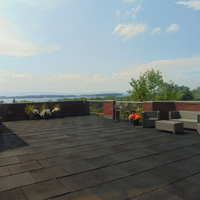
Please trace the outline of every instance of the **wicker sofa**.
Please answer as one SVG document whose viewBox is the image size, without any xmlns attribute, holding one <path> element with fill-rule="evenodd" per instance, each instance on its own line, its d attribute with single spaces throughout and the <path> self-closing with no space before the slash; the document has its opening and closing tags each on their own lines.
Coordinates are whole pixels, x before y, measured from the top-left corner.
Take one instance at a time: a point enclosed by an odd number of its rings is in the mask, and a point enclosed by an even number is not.
<svg viewBox="0 0 200 200">
<path fill-rule="evenodd" d="M 180 122 L 183 122 L 183 127 L 187 129 L 193 129 L 197 130 L 197 127 L 200 132 L 199 126 L 198 128 L 200 121 L 199 122 L 200 118 L 200 112 L 190 111 L 173 111 L 169 112 L 169 120 Z"/>
</svg>

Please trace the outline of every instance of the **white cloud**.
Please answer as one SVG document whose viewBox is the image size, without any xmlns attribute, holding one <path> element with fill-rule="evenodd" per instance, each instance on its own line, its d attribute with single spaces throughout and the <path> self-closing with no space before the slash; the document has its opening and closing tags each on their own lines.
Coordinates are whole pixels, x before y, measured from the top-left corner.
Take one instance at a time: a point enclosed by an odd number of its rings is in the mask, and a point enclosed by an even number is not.
<svg viewBox="0 0 200 200">
<path fill-rule="evenodd" d="M 195 58 L 191 58 L 171 60 L 158 60 L 148 63 L 136 66 L 133 66 L 121 72 L 112 74 L 111 76 L 103 76 L 99 74 L 95 74 L 91 76 L 79 74 L 59 74 L 51 76 L 46 76 L 38 77 L 24 72 L 22 73 L 12 73 L 5 71 L 0 71 L 0 91 L 19 92 L 34 92 L 37 88 L 37 91 L 56 92 L 68 93 L 83 92 L 92 92 L 105 91 L 105 87 L 107 91 L 127 91 L 130 87 L 129 83 L 131 80 L 131 78 L 138 78 L 140 74 L 150 69 L 158 70 L 161 71 L 164 79 L 167 82 L 171 80 L 177 83 L 175 84 L 188 86 L 193 89 L 199 86 L 200 62 L 200 56 Z"/>
<path fill-rule="evenodd" d="M 130 16 L 134 18 L 139 10 L 140 10 L 140 6 L 136 7 L 135 7 L 130 10 L 131 11 L 126 11 L 126 12 L 124 16 L 125 17 L 126 17 Z"/>
<path fill-rule="evenodd" d="M 159 34 L 161 30 L 162 29 L 158 27 L 152 30 L 154 31 L 150 32 L 153 34 Z"/>
<path fill-rule="evenodd" d="M 139 23 L 141 24 L 119 24 L 115 27 L 114 32 L 114 33 L 118 33 L 119 35 L 123 37 L 123 41 L 125 41 L 132 38 L 133 37 L 141 33 L 144 33 L 146 31 L 147 27 L 145 24 Z"/>
<path fill-rule="evenodd" d="M 178 31 L 179 29 L 179 25 L 175 24 L 171 24 L 166 30 L 168 32 L 174 31 Z"/>
<path fill-rule="evenodd" d="M 193 8 L 195 10 L 200 10 L 200 1 L 198 0 L 191 0 L 187 1 L 181 1 L 177 2 L 177 4 L 184 5 L 188 7 L 189 8 Z"/>
</svg>

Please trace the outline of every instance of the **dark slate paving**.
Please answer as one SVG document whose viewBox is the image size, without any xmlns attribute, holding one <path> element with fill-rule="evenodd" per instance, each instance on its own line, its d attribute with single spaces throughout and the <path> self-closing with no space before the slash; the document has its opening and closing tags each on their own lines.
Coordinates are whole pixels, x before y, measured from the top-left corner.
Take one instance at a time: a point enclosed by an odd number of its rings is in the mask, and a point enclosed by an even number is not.
<svg viewBox="0 0 200 200">
<path fill-rule="evenodd" d="M 41 200 L 53 197 L 64 194 L 70 192 L 56 180 L 50 180 L 50 181 L 39 183 L 32 185 L 21 188 L 22 191 L 25 195 L 27 199 L 32 200 Z"/>
<path fill-rule="evenodd" d="M 101 184 L 103 183 L 102 181 L 94 176 L 89 172 L 84 172 L 86 173 L 77 174 L 79 175 L 74 175 L 63 178 L 58 179 L 64 186 L 72 192 L 84 189 Z"/>
<path fill-rule="evenodd" d="M 19 163 L 20 162 L 18 158 L 14 156 L 15 157 L 4 158 L 0 159 L 0 166 L 4 166 L 12 164 Z"/>
<path fill-rule="evenodd" d="M 27 173 L 23 173 L 15 175 L 8 176 L 0 178 L 0 192 L 3 191 L 9 190 L 15 188 L 26 185 L 32 184 L 36 182 L 30 174 L 29 172 L 25 172 Z"/>
<path fill-rule="evenodd" d="M 66 200 L 124 200 L 128 199 L 145 200 L 159 199 L 182 200 L 200 199 L 200 136 L 196 131 L 186 130 L 184 135 L 176 135 L 166 132 L 157 132 L 152 128 L 146 128 L 144 129 L 140 126 L 133 126 L 129 124 L 121 122 L 117 122 L 99 117 L 91 116 L 85 116 L 47 120 L 39 120 L 4 122 L 2 133 L 0 139 L 0 200 L 10 199 L 31 200 L 49 199 Z"/>
<path fill-rule="evenodd" d="M 109 167 L 98 169 L 91 172 L 92 175 L 97 178 L 103 181 L 104 182 L 106 182 L 122 178 L 123 177 L 129 176 L 131 174 L 123 170 L 116 166 L 109 166 Z"/>
<path fill-rule="evenodd" d="M 34 178 L 36 180 L 39 182 L 41 181 L 45 181 L 51 179 L 62 177 L 69 175 L 70 174 L 59 167 L 57 166 L 53 167 L 47 168 L 31 171 L 33 172 L 30 172 L 31 174 Z"/>
<path fill-rule="evenodd" d="M 162 187 L 169 184 L 169 182 L 152 175 L 150 173 L 146 172 L 142 173 L 128 177 L 121 179 L 124 182 L 130 185 L 131 185 L 139 190 L 143 191 L 145 193 Z"/>
<path fill-rule="evenodd" d="M 184 179 L 184 180 L 174 183 L 166 187 L 165 186 L 165 191 L 166 190 L 171 193 L 176 195 L 184 199 L 197 200 L 199 200 L 200 198 L 200 194 L 199 189 L 200 191 L 200 185 L 189 181 Z"/>
<path fill-rule="evenodd" d="M 132 200 L 184 200 L 178 196 L 168 192 L 166 190 L 162 189 L 158 189 L 158 190 L 153 191 L 142 195 L 135 198 L 129 199 Z"/>
<path fill-rule="evenodd" d="M 115 181 L 105 184 L 91 188 L 91 190 L 103 199 L 106 200 L 123 200 L 128 199 L 132 197 L 140 195 L 142 192 L 139 190 L 119 180 Z"/>
<path fill-rule="evenodd" d="M 7 167 L 3 166 L 5 167 L 0 167 L 0 177 L 6 176 L 10 175 L 10 173 Z"/>
<path fill-rule="evenodd" d="M 24 195 L 21 191 L 20 189 L 15 189 L 11 190 L 3 192 L 0 193 L 0 200 L 26 200 L 25 196 Z"/>
<path fill-rule="evenodd" d="M 21 173 L 23 172 L 30 171 L 42 168 L 36 161 L 30 161 L 32 162 L 28 162 L 12 165 L 8 166 L 9 171 L 13 174 Z"/>
<path fill-rule="evenodd" d="M 96 167 L 86 161 L 82 160 L 81 161 L 69 163 L 70 164 L 61 165 L 62 169 L 66 170 L 69 174 L 75 174 L 86 171 L 92 170 L 96 168 Z"/>
<path fill-rule="evenodd" d="M 104 200 L 99 197 L 93 192 L 89 189 L 86 189 L 79 192 L 77 192 L 70 194 L 61 196 L 56 198 L 52 198 L 52 200 Z"/>
<path fill-rule="evenodd" d="M 45 159 L 46 158 L 44 154 L 40 153 L 34 153 L 36 154 L 32 154 L 20 155 L 16 157 L 22 162 L 35 161 L 33 160 Z"/>
</svg>

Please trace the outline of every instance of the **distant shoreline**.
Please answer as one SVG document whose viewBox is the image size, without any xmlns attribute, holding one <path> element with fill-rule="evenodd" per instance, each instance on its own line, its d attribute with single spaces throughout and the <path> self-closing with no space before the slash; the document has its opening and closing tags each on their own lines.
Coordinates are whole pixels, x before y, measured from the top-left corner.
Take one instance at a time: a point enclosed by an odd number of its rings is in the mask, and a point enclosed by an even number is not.
<svg viewBox="0 0 200 200">
<path fill-rule="evenodd" d="M 0 96 L 0 99 L 24 99 L 22 98 L 26 99 L 30 99 L 35 98 L 33 99 L 42 98 L 82 98 L 87 97 L 85 98 L 92 97 L 116 97 L 125 96 L 121 93 L 103 93 L 105 94 L 101 93 L 103 94 L 90 94 L 74 95 L 33 95 L 17 96 Z"/>
</svg>

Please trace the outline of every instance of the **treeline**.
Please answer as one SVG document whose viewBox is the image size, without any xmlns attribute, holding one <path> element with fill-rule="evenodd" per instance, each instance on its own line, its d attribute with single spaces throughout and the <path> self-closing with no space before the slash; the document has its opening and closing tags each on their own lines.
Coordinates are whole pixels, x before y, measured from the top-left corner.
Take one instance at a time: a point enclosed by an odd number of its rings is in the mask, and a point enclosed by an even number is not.
<svg viewBox="0 0 200 200">
<path fill-rule="evenodd" d="M 138 79 L 132 79 L 130 83 L 132 89 L 128 91 L 131 96 L 131 99 L 137 101 L 147 101 L 168 100 L 185 100 L 183 101 L 192 100 L 200 100 L 200 86 L 193 90 L 190 90 L 190 88 L 186 86 L 179 86 L 172 81 L 168 82 L 165 82 L 160 71 L 156 71 L 152 69 L 151 69 L 140 75 Z"/>
</svg>

